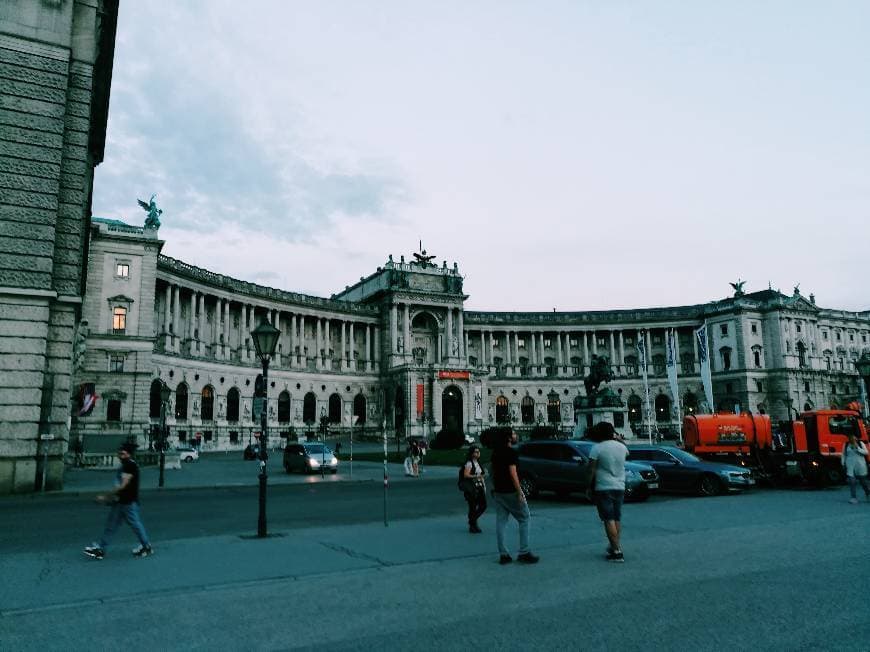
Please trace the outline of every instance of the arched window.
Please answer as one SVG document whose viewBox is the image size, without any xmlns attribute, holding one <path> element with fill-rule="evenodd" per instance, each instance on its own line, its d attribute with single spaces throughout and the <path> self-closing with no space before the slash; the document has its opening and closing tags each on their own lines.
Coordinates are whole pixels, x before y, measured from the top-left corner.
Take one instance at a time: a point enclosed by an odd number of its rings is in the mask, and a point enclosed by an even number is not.
<svg viewBox="0 0 870 652">
<path fill-rule="evenodd" d="M 762 368 L 761 347 L 755 346 L 752 348 L 753 364 L 755 368 Z"/>
<path fill-rule="evenodd" d="M 655 414 L 657 422 L 665 422 L 670 421 L 671 417 L 670 413 L 671 401 L 667 395 L 663 394 L 658 394 L 655 399 Z"/>
<path fill-rule="evenodd" d="M 159 379 L 154 379 L 151 384 L 149 399 L 149 417 L 153 419 L 159 419 L 161 416 L 161 397 L 162 381 Z"/>
<path fill-rule="evenodd" d="M 507 398 L 501 395 L 496 398 L 495 414 L 496 424 L 502 424 L 510 422 L 509 406 L 509 402 Z"/>
<path fill-rule="evenodd" d="M 316 395 L 312 392 L 308 392 L 305 396 L 303 402 L 303 422 L 306 424 L 311 424 L 315 423 L 317 419 L 316 410 Z"/>
<path fill-rule="evenodd" d="M 360 426 L 364 425 L 366 422 L 367 403 L 365 397 L 361 392 L 354 397 L 353 406 L 353 414 L 356 419 L 355 425 Z"/>
<path fill-rule="evenodd" d="M 640 423 L 643 417 L 642 410 L 642 402 L 639 396 L 635 394 L 633 394 L 628 397 L 627 402 L 629 423 Z"/>
<path fill-rule="evenodd" d="M 697 395 L 690 391 L 687 391 L 683 398 L 683 405 L 685 413 L 688 415 L 694 414 L 698 408 L 698 400 Z"/>
<path fill-rule="evenodd" d="M 553 393 L 548 397 L 547 410 L 548 423 L 553 424 L 559 423 L 561 420 L 561 402 L 557 394 Z"/>
<path fill-rule="evenodd" d="M 533 424 L 535 419 L 534 413 L 535 407 L 534 399 L 530 396 L 525 396 L 521 402 L 521 419 L 523 424 Z"/>
<path fill-rule="evenodd" d="M 806 347 L 803 342 L 797 342 L 797 348 L 799 367 L 803 368 L 807 366 L 806 355 Z"/>
<path fill-rule="evenodd" d="M 237 388 L 233 387 L 228 391 L 227 396 L 226 418 L 228 422 L 239 422 L 239 414 L 240 394 Z"/>
<path fill-rule="evenodd" d="M 188 416 L 188 389 L 186 383 L 180 383 L 176 389 L 175 412 L 175 420 L 187 420 Z"/>
<path fill-rule="evenodd" d="M 328 416 L 330 424 L 341 424 L 342 412 L 342 403 L 341 398 L 336 392 L 329 397 L 328 406 Z"/>
<path fill-rule="evenodd" d="M 127 308 L 119 306 L 116 306 L 113 310 L 113 334 L 124 334 L 126 330 L 126 324 Z"/>
<path fill-rule="evenodd" d="M 289 392 L 285 390 L 280 393 L 277 404 L 278 408 L 278 422 L 285 423 L 291 421 L 291 398 Z"/>
<path fill-rule="evenodd" d="M 201 419 L 204 421 L 212 421 L 214 417 L 214 389 L 210 386 L 203 387 L 201 398 Z"/>
</svg>

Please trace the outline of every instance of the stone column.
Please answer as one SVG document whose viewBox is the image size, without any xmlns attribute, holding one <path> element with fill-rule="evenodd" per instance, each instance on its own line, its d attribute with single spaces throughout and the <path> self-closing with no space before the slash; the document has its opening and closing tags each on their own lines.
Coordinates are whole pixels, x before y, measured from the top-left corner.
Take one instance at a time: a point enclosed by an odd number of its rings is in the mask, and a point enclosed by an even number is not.
<svg viewBox="0 0 870 652">
<path fill-rule="evenodd" d="M 489 339 L 489 360 L 488 364 L 493 366 L 494 362 L 494 336 L 492 330 L 488 331 Z"/>
<path fill-rule="evenodd" d="M 212 343 L 213 348 L 214 358 L 219 360 L 223 358 L 221 342 L 221 336 L 223 328 L 223 299 L 217 298 L 215 305 L 215 324 L 214 335 Z"/>
<path fill-rule="evenodd" d="M 530 365 L 533 366 L 537 365 L 536 344 L 536 333 L 530 332 L 529 336 L 530 344 Z"/>
<path fill-rule="evenodd" d="M 248 334 L 246 331 L 249 320 L 249 306 L 246 304 L 242 304 L 240 311 L 240 322 L 239 337 L 240 341 L 239 346 L 240 347 L 239 356 L 239 361 L 247 361 L 248 357 Z"/>
<path fill-rule="evenodd" d="M 610 357 L 610 361 L 612 365 L 616 355 L 615 342 L 614 331 L 610 329 L 609 333 Z"/>
<path fill-rule="evenodd" d="M 590 359 L 588 343 L 588 332 L 585 331 L 582 333 L 583 337 L 583 357 L 584 369 L 583 373 L 585 374 L 585 367 L 588 367 L 590 363 Z"/>
<path fill-rule="evenodd" d="M 466 356 L 465 334 L 464 327 L 464 322 L 463 311 L 461 308 L 457 310 L 458 321 L 457 325 L 458 351 L 460 359 L 464 360 Z"/>
<path fill-rule="evenodd" d="M 322 325 L 321 327 L 322 318 L 317 317 L 315 323 L 315 351 L 316 369 L 322 369 L 322 335 Z"/>
<path fill-rule="evenodd" d="M 305 315 L 300 314 L 298 319 L 299 325 L 298 345 L 299 347 L 299 362 L 302 367 L 307 367 L 307 361 L 308 357 L 306 351 L 305 328 Z"/>
<path fill-rule="evenodd" d="M 508 367 L 513 364 L 512 359 L 512 353 L 510 341 L 510 334 L 509 330 L 504 332 L 505 340 L 505 363 Z"/>
<path fill-rule="evenodd" d="M 407 302 L 404 306 L 404 317 L 403 321 L 404 333 L 404 352 L 406 358 L 411 355 L 410 321 L 410 306 Z"/>
<path fill-rule="evenodd" d="M 290 366 L 292 368 L 298 365 L 296 350 L 295 348 L 297 343 L 297 322 L 296 313 L 291 313 L 290 336 L 289 342 Z"/>
<path fill-rule="evenodd" d="M 652 358 L 651 341 L 651 328 L 646 328 L 646 352 L 647 362 L 648 368 L 651 363 Z"/>
<path fill-rule="evenodd" d="M 452 320 L 453 311 L 452 307 L 447 309 L 445 332 L 445 340 L 446 344 L 445 349 L 445 358 L 449 359 L 452 355 L 453 327 L 453 318 Z"/>
<path fill-rule="evenodd" d="M 277 366 L 281 366 L 282 340 L 284 337 L 283 331 L 279 336 L 278 344 L 276 347 L 276 352 L 274 358 L 275 363 Z M 280 310 L 275 309 L 274 313 L 273 324 L 276 328 L 280 330 Z"/>
<path fill-rule="evenodd" d="M 356 371 L 355 349 L 354 334 L 354 322 L 350 321 L 348 329 L 349 349 L 349 367 L 352 371 Z"/>
<path fill-rule="evenodd" d="M 188 346 L 187 351 L 189 355 L 194 355 L 196 351 L 196 292 L 191 289 L 190 304 L 188 319 Z"/>
<path fill-rule="evenodd" d="M 564 338 L 565 342 L 564 349 L 564 363 L 567 367 L 571 365 L 571 334 L 572 333 L 568 332 L 564 334 Z"/>
<path fill-rule="evenodd" d="M 598 331 L 594 330 L 591 332 L 592 348 L 592 352 L 593 356 L 598 354 L 597 343 L 597 332 Z"/>
<path fill-rule="evenodd" d="M 700 368 L 698 344 L 698 338 L 697 334 L 693 328 L 692 340 L 693 344 L 694 362 L 694 372 L 698 375 L 700 372 Z"/>
<path fill-rule="evenodd" d="M 513 333 L 513 346 L 514 344 L 513 356 L 514 364 L 517 365 L 519 364 L 519 341 L 518 334 L 515 330 Z"/>
<path fill-rule="evenodd" d="M 398 325 L 397 307 L 394 303 L 390 309 L 390 354 L 397 354 Z"/>
<path fill-rule="evenodd" d="M 480 352 L 481 350 L 480 366 L 484 367 L 487 366 L 486 348 L 484 331 L 482 329 L 480 332 Z"/>
<path fill-rule="evenodd" d="M 674 336 L 675 357 L 675 361 L 678 366 L 681 362 L 681 357 L 680 346 L 679 333 L 678 328 L 675 327 L 673 330 Z"/>
<path fill-rule="evenodd" d="M 366 371 L 371 372 L 373 369 L 372 360 L 371 337 L 371 324 L 367 324 L 365 334 L 365 349 Z"/>
<path fill-rule="evenodd" d="M 165 297 L 164 332 L 164 350 L 168 352 L 172 350 L 172 336 L 171 332 L 172 324 L 171 320 L 172 306 L 172 286 L 167 284 L 165 292 Z"/>
<path fill-rule="evenodd" d="M 230 341 L 232 324 L 231 301 L 228 299 L 224 301 L 224 338 L 222 350 L 223 358 L 229 360 L 232 358 L 232 347 Z"/>
<path fill-rule="evenodd" d="M 619 366 L 620 374 L 624 374 L 625 357 L 624 342 L 624 331 L 620 329 L 619 334 Z"/>
<path fill-rule="evenodd" d="M 561 337 L 561 333 L 556 333 L 557 352 L 556 353 L 557 365 L 561 366 L 564 365 L 563 353 Z"/>
<path fill-rule="evenodd" d="M 180 309 L 180 287 L 177 285 L 174 286 L 173 317 L 173 349 L 176 353 L 180 353 L 181 330 Z"/>
<path fill-rule="evenodd" d="M 373 361 L 376 363 L 380 361 L 380 330 L 376 325 L 373 329 L 373 345 L 374 343 L 372 354 Z"/>
<path fill-rule="evenodd" d="M 346 350 L 345 329 L 346 323 L 342 320 L 340 323 L 340 369 L 345 371 L 348 367 Z"/>
<path fill-rule="evenodd" d="M 463 331 L 464 335 L 463 342 L 463 347 L 462 352 L 463 350 L 462 361 L 464 366 L 468 366 L 468 358 L 469 344 L 469 340 L 470 334 Z"/>
<path fill-rule="evenodd" d="M 206 341 L 205 328 L 206 319 L 205 318 L 205 297 L 204 293 L 199 293 L 199 311 L 197 349 L 199 354 L 204 356 L 205 350 L 205 345 Z"/>
</svg>

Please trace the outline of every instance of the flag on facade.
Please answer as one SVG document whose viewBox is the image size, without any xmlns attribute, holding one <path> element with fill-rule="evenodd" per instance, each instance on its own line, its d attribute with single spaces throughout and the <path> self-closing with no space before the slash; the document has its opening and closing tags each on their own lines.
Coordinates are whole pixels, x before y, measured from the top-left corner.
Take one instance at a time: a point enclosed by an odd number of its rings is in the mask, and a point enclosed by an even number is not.
<svg viewBox="0 0 870 652">
<path fill-rule="evenodd" d="M 482 385 L 478 385 L 480 386 L 475 387 L 474 404 L 474 420 L 482 420 Z"/>
<path fill-rule="evenodd" d="M 695 332 L 698 344 L 698 353 L 701 379 L 709 409 L 712 414 L 715 410 L 713 398 L 711 370 L 707 336 L 707 327 L 706 322 L 699 328 Z"/>
<path fill-rule="evenodd" d="M 652 415 L 650 391 L 648 379 L 648 355 L 646 347 L 646 331 L 643 329 L 637 332 L 637 347 L 639 360 L 639 364 L 644 387 L 646 416 L 648 436 L 650 443 L 652 442 Z"/>
<path fill-rule="evenodd" d="M 865 384 L 863 378 L 859 378 L 858 383 L 860 392 L 859 397 L 860 404 L 859 411 L 864 414 L 865 417 L 870 416 L 870 407 L 867 403 L 867 396 Z"/>
<path fill-rule="evenodd" d="M 677 348 L 676 333 L 674 329 L 668 329 L 666 333 L 666 367 L 668 379 L 674 403 L 674 408 L 680 429 L 682 432 L 681 423 L 682 419 L 681 415 L 680 398 L 678 383 L 677 356 Z"/>
<path fill-rule="evenodd" d="M 79 407 L 78 416 L 88 416 L 92 411 L 98 397 L 95 390 L 95 383 L 84 383 L 80 385 L 79 396 Z"/>
</svg>

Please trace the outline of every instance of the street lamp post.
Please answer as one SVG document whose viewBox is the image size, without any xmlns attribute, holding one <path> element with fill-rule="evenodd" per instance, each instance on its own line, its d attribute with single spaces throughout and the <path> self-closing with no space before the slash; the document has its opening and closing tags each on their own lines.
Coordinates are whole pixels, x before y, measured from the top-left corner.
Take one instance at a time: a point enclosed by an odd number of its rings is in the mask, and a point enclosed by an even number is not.
<svg viewBox="0 0 870 652">
<path fill-rule="evenodd" d="M 259 449 L 259 505 L 257 537 L 263 538 L 267 536 L 266 500 L 267 474 L 266 462 L 268 458 L 267 448 L 268 444 L 267 430 L 268 410 L 268 368 L 271 358 L 274 354 L 280 334 L 280 330 L 271 325 L 264 318 L 259 325 L 251 333 L 256 352 L 262 364 L 263 390 L 263 402 L 261 414 L 261 433 Z"/>
<path fill-rule="evenodd" d="M 163 382 L 160 389 L 161 405 L 161 419 L 160 434 L 158 443 L 159 449 L 159 480 L 158 485 L 161 489 L 164 485 L 165 457 L 165 452 L 167 444 L 167 428 L 166 423 L 167 413 L 167 408 L 171 395 L 171 391 L 167 384 Z"/>
</svg>

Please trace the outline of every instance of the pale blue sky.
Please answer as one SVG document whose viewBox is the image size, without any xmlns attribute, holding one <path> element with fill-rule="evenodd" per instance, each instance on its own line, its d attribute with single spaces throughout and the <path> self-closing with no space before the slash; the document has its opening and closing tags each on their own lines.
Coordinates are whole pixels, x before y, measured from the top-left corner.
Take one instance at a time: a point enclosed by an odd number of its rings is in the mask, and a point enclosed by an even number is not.
<svg viewBox="0 0 870 652">
<path fill-rule="evenodd" d="M 263 2 L 151 0 L 121 3 L 105 159 L 95 175 L 94 213 L 138 223 L 144 219 L 135 202 L 156 192 L 163 214 L 164 253 L 223 274 L 325 297 L 382 265 L 389 254 L 409 256 L 421 238 L 429 252 L 461 267 L 472 310 L 577 310 L 701 303 L 730 294 L 729 281 L 742 277 L 749 292 L 773 285 L 790 294 L 795 282 L 823 306 L 857 310 L 870 309 L 866 264 L 870 226 L 870 2 Z"/>
</svg>

